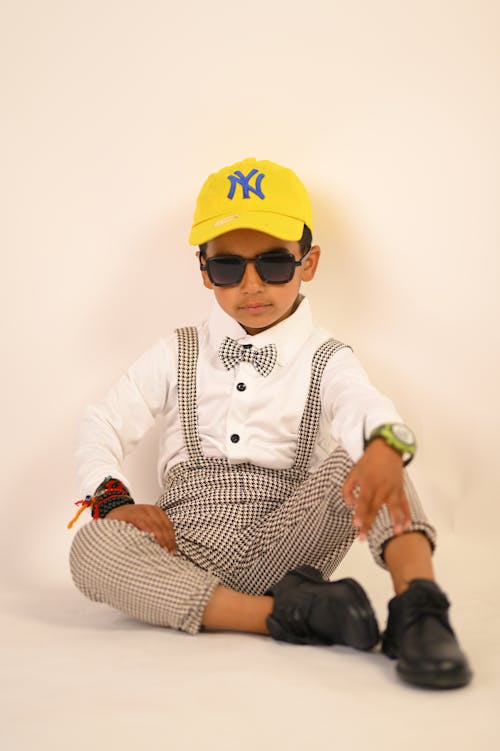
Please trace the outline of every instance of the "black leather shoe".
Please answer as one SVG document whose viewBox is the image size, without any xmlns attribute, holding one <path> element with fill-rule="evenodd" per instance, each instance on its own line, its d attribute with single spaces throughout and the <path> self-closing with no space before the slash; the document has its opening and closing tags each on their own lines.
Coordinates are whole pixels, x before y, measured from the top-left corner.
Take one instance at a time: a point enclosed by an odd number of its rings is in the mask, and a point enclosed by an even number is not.
<svg viewBox="0 0 500 751">
<path fill-rule="evenodd" d="M 274 597 L 274 609 L 266 621 L 272 638 L 284 641 L 304 644 L 345 645 L 362 650 L 369 650 L 379 642 L 379 630 L 373 609 L 362 587 L 354 579 L 343 579 L 335 582 L 325 581 L 319 571 L 309 566 L 302 566 L 290 572 L 266 593 Z"/>
<path fill-rule="evenodd" d="M 449 601 L 443 592 L 432 580 L 416 579 L 411 581 L 407 590 L 390 601 L 387 627 L 382 639 L 382 653 L 393 659 L 398 659 L 397 672 L 402 679 L 418 686 L 441 689 L 459 688 L 470 682 L 472 675 L 467 659 L 460 648 L 448 618 Z"/>
</svg>

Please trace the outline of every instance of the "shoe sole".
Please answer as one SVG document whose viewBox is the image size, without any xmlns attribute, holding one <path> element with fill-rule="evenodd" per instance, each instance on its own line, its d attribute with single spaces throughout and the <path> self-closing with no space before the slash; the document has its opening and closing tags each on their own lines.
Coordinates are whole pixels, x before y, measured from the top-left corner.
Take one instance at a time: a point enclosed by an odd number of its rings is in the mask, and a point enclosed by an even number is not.
<svg viewBox="0 0 500 751">
<path fill-rule="evenodd" d="M 398 664 L 396 667 L 397 673 L 401 679 L 407 682 L 420 687 L 441 690 L 459 688 L 467 685 L 472 680 L 472 673 L 469 669 L 461 667 L 447 671 L 439 671 L 420 673 L 405 667 Z"/>
<path fill-rule="evenodd" d="M 352 623 L 348 623 L 348 615 L 344 620 L 344 625 L 343 629 L 345 645 L 363 651 L 368 651 L 374 648 L 378 643 L 380 639 L 380 632 L 373 608 L 364 590 L 358 582 L 349 578 L 338 581 L 348 585 L 355 594 L 357 602 L 356 607 L 366 613 L 366 617 L 362 620 L 356 619 L 355 628 Z M 348 637 L 344 634 L 347 633 Z"/>
</svg>

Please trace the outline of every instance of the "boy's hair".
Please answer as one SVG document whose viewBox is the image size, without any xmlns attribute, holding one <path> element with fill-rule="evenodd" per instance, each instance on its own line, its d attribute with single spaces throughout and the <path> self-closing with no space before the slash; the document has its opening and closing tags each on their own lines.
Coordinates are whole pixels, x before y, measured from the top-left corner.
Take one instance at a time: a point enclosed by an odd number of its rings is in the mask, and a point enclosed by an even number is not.
<svg viewBox="0 0 500 751">
<path fill-rule="evenodd" d="M 300 249 L 303 254 L 311 248 L 312 244 L 312 233 L 308 226 L 304 224 L 303 232 L 302 236 L 299 241 Z M 200 253 L 206 256 L 206 252 L 208 244 L 208 242 L 199 245 Z"/>
</svg>

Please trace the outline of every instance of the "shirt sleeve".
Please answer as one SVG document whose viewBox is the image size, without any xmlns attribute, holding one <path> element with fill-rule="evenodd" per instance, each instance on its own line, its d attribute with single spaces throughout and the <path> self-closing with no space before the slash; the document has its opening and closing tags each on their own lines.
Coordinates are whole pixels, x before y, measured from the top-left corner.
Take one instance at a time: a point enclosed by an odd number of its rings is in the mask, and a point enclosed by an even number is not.
<svg viewBox="0 0 500 751">
<path fill-rule="evenodd" d="M 109 475 L 120 480 L 130 489 L 130 485 L 123 471 L 123 463 L 126 456 L 142 439 L 154 424 L 157 416 L 164 410 L 175 369 L 175 360 L 173 339 L 163 339 L 141 356 L 109 391 L 101 401 L 87 407 L 76 435 L 75 461 L 78 480 L 83 496 L 92 494 L 105 477 Z"/>
<path fill-rule="evenodd" d="M 335 353 L 330 359 L 324 371 L 321 386 L 321 403 L 330 424 L 332 438 L 344 447 L 354 462 L 358 461 L 363 453 L 363 426 L 368 436 L 374 428 L 387 422 L 403 422 L 391 400 L 382 394 L 371 384 L 365 371 L 351 349 L 344 348 Z"/>
</svg>

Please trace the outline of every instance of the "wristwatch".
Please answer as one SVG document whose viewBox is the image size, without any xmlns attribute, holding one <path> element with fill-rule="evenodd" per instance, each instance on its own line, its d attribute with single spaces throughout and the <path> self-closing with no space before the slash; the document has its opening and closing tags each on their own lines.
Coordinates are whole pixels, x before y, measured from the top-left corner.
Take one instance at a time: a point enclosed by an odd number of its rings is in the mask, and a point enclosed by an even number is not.
<svg viewBox="0 0 500 751">
<path fill-rule="evenodd" d="M 376 438 L 383 438 L 388 445 L 400 453 L 403 458 L 403 465 L 406 466 L 414 457 L 416 450 L 416 439 L 414 433 L 406 425 L 399 423 L 389 423 L 378 426 L 370 433 L 369 437 L 364 439 L 364 449 Z"/>
</svg>

